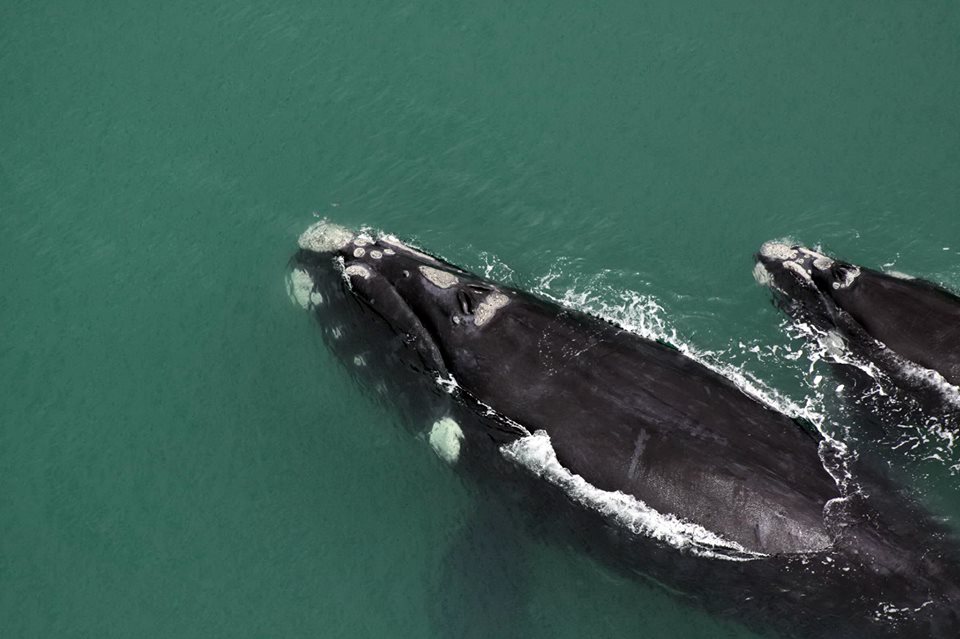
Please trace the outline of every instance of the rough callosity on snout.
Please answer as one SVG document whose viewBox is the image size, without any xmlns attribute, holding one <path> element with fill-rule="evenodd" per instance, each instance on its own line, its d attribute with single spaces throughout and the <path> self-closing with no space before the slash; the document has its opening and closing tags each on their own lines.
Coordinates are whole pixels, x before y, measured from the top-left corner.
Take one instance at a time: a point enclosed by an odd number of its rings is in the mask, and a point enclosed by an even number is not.
<svg viewBox="0 0 960 639">
<path fill-rule="evenodd" d="M 309 227 L 299 237 L 298 244 L 300 248 L 318 253 L 335 252 L 341 250 L 354 239 L 355 233 L 344 227 L 325 220 L 320 220 Z"/>
<path fill-rule="evenodd" d="M 782 261 L 795 259 L 797 256 L 797 250 L 784 243 L 776 241 L 768 241 L 762 245 L 759 252 L 760 256 L 764 257 L 770 260 Z"/>
<path fill-rule="evenodd" d="M 784 282 L 778 280 L 778 274 L 792 273 L 804 287 L 825 291 L 830 288 L 836 290 L 850 287 L 860 274 L 860 269 L 852 265 L 836 261 L 820 252 L 798 245 L 792 246 L 780 241 L 769 241 L 762 245 L 757 255 L 757 265 L 754 270 L 754 275 L 759 283 L 780 288 Z"/>
<path fill-rule="evenodd" d="M 812 268 L 823 271 L 833 266 L 834 260 L 823 254 L 808 248 L 797 245 L 792 246 L 778 241 L 767 241 L 761 247 L 758 254 L 761 261 L 766 262 L 779 262 L 784 264 L 792 262 L 806 269 Z"/>
</svg>

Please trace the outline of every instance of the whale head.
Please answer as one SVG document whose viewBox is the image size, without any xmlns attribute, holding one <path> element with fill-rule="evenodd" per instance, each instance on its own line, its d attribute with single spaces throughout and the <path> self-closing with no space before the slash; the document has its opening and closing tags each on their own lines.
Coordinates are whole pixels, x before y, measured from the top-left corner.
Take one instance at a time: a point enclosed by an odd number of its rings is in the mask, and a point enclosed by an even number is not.
<svg viewBox="0 0 960 639">
<path fill-rule="evenodd" d="M 798 245 L 792 245 L 776 241 L 763 243 L 755 257 L 756 261 L 754 275 L 757 281 L 772 288 L 777 294 L 782 305 L 796 314 L 801 314 L 810 319 L 832 322 L 832 316 L 835 312 L 837 296 L 855 286 L 862 269 L 857 266 L 831 258 L 814 250 Z"/>
<path fill-rule="evenodd" d="M 324 220 L 313 224 L 299 237 L 299 248 L 292 260 L 288 286 L 291 297 L 296 303 L 316 315 L 333 350 L 348 362 L 359 357 L 366 363 L 372 358 L 388 356 L 435 378 L 447 378 L 459 361 L 473 356 L 471 346 L 488 331 L 495 329 L 499 311 L 510 304 L 515 292 L 479 277 L 405 243 L 391 235 L 349 230 Z M 371 331 L 380 334 L 371 339 Z"/>
</svg>

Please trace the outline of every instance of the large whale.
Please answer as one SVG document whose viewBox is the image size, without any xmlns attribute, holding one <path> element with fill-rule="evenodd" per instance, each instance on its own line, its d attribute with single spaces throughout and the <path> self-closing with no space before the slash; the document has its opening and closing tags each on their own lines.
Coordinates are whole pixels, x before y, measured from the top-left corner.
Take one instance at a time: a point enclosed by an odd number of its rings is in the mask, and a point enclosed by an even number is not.
<svg viewBox="0 0 960 639">
<path fill-rule="evenodd" d="M 535 516 L 543 531 L 589 550 L 616 569 L 645 576 L 713 612 L 787 637 L 960 637 L 960 591 L 950 537 L 883 477 L 866 471 L 852 478 L 840 444 L 748 395 L 724 377 L 668 345 L 648 340 L 610 323 L 473 274 L 389 236 L 351 231 L 321 220 L 302 233 L 288 282 L 290 296 L 318 320 L 326 343 L 353 374 L 399 410 L 443 460 L 482 484 L 485 490 Z"/>
<path fill-rule="evenodd" d="M 873 365 L 897 388 L 906 392 L 928 409 L 953 416 L 954 428 L 960 428 L 956 418 L 960 410 L 960 297 L 933 283 L 896 273 L 886 273 L 833 258 L 805 247 L 773 241 L 763 244 L 756 256 L 755 277 L 775 291 L 779 305 L 791 316 L 818 328 L 823 336 L 841 344 L 853 357 L 853 363 Z"/>
</svg>

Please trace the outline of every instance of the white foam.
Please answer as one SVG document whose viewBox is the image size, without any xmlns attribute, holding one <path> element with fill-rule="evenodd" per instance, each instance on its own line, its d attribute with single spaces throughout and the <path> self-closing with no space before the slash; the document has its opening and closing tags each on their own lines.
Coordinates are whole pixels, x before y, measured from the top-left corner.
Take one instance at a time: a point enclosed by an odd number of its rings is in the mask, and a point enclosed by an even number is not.
<svg viewBox="0 0 960 639">
<path fill-rule="evenodd" d="M 916 279 L 915 277 L 905 273 L 898 271 L 893 270 L 885 271 L 885 274 L 898 279 L 907 280 L 912 280 Z"/>
<path fill-rule="evenodd" d="M 432 425 L 428 438 L 431 446 L 438 456 L 449 464 L 455 463 L 459 458 L 464 435 L 461 426 L 454 420 L 446 416 Z"/>
<path fill-rule="evenodd" d="M 672 515 L 660 513 L 634 497 L 618 491 L 613 492 L 601 490 L 565 468 L 558 461 L 549 436 L 545 431 L 539 430 L 534 433 L 501 446 L 500 451 L 506 458 L 561 489 L 575 501 L 604 515 L 635 534 L 642 535 L 662 541 L 673 547 L 704 557 L 737 561 L 743 561 L 767 557 L 765 554 L 749 551 L 739 544 L 729 540 L 697 524 L 685 521 Z"/>
<path fill-rule="evenodd" d="M 771 388 L 750 373 L 739 367 L 718 361 L 715 353 L 698 349 L 682 341 L 674 328 L 670 327 L 663 317 L 664 309 L 653 297 L 641 295 L 632 291 L 619 290 L 604 284 L 601 276 L 594 277 L 578 290 L 570 286 L 559 296 L 550 288 L 562 275 L 552 271 L 543 277 L 533 291 L 562 305 L 598 316 L 642 337 L 670 344 L 686 356 L 734 383 L 742 392 L 765 405 L 792 418 L 809 422 L 829 445 L 842 453 L 829 461 L 820 454 L 825 468 L 834 478 L 841 477 L 837 484 L 843 489 L 855 486 L 847 466 L 849 455 L 845 445 L 838 441 L 827 428 L 827 422 L 819 396 L 805 397 L 802 404 Z M 783 355 L 786 359 L 797 359 L 803 356 L 803 349 Z M 839 462 L 840 468 L 833 468 Z"/>
<path fill-rule="evenodd" d="M 738 368 L 715 362 L 711 351 L 701 352 L 680 339 L 675 329 L 669 327 L 663 317 L 664 309 L 653 297 L 641 295 L 635 292 L 612 289 L 604 290 L 601 286 L 591 285 L 580 291 L 570 287 L 558 296 L 549 287 L 558 275 L 550 273 L 541 279 L 533 291 L 564 306 L 600 317 L 644 338 L 669 343 L 686 356 L 733 382 L 744 392 L 767 406 L 793 417 L 802 417 L 816 424 L 822 422 L 822 415 L 811 410 L 810 406 L 802 406 L 773 390 Z M 612 303 L 606 300 L 611 297 L 616 298 Z"/>
<path fill-rule="evenodd" d="M 427 260 L 431 262 L 437 263 L 437 259 L 423 252 L 416 247 L 400 240 L 395 236 L 391 234 L 382 234 L 378 236 L 378 240 L 382 243 L 387 243 L 393 246 L 416 256 Z"/>
<path fill-rule="evenodd" d="M 922 382 L 936 390 L 944 400 L 956 407 L 960 409 L 960 387 L 952 384 L 944 378 L 941 374 L 934 370 L 925 368 L 911 361 L 897 356 L 896 359 L 904 375 L 910 379 Z"/>
<path fill-rule="evenodd" d="M 810 362 L 809 371 L 812 375 L 817 363 L 841 364 L 857 368 L 873 380 L 873 384 L 852 400 L 856 402 L 874 396 L 887 396 L 889 388 L 895 385 L 889 374 L 873 362 L 863 360 L 852 352 L 843 337 L 835 330 L 825 331 L 802 322 L 785 322 L 786 332 L 794 339 L 799 341 Z M 892 450 L 903 450 L 915 458 L 941 460 L 951 474 L 960 473 L 960 464 L 957 459 L 960 452 L 957 448 L 956 425 L 951 417 L 928 417 L 924 422 L 907 415 L 909 423 L 900 423 L 890 444 Z M 892 365 L 900 374 L 931 386 L 937 390 L 945 401 L 955 406 L 960 406 L 960 389 L 950 384 L 937 373 L 920 367 L 886 350 L 887 366 Z M 828 387 L 839 396 L 847 390 L 843 384 Z M 856 435 L 848 432 L 848 436 L 856 440 Z M 877 349 L 882 347 L 876 342 Z"/>
<path fill-rule="evenodd" d="M 301 249 L 308 250 L 320 253 L 325 252 L 334 252 L 340 250 L 352 240 L 354 235 L 350 230 L 324 219 L 313 224 L 304 231 L 299 238 L 298 243 Z"/>
</svg>

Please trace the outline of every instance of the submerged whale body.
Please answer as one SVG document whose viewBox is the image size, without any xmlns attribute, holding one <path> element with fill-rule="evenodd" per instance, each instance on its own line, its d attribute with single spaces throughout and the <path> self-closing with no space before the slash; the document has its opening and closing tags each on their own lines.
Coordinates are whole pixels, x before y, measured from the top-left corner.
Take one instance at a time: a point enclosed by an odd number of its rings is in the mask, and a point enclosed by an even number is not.
<svg viewBox="0 0 960 639">
<path fill-rule="evenodd" d="M 648 340 L 605 321 L 480 277 L 387 236 L 353 232 L 323 221 L 302 234 L 289 281 L 291 297 L 319 320 L 326 343 L 352 373 L 399 409 L 443 459 L 497 495 L 537 512 L 541 528 L 589 549 L 618 570 L 647 576 L 718 614 L 734 616 L 748 624 L 795 636 L 960 636 L 960 591 L 950 538 L 884 479 L 871 473 L 850 482 L 840 445 L 824 439 L 817 431 L 748 396 L 732 382 L 667 345 Z"/>
<path fill-rule="evenodd" d="M 899 274 L 885 273 L 832 258 L 807 248 L 767 241 L 757 255 L 756 278 L 776 291 L 780 305 L 794 318 L 807 322 L 841 340 L 854 358 L 877 367 L 896 388 L 907 392 L 927 409 L 957 416 L 960 407 L 960 297 L 932 283 Z"/>
</svg>

